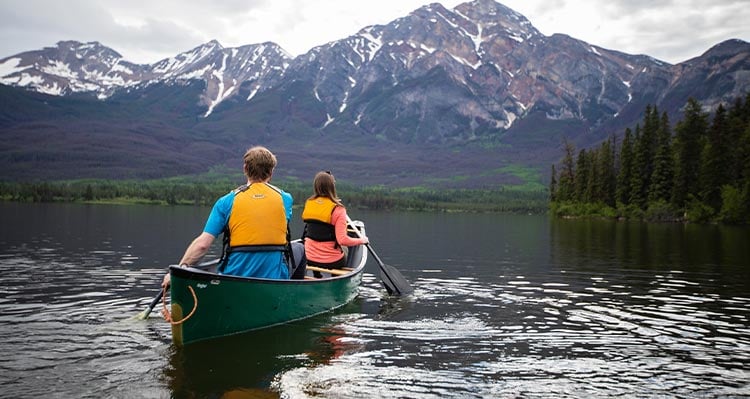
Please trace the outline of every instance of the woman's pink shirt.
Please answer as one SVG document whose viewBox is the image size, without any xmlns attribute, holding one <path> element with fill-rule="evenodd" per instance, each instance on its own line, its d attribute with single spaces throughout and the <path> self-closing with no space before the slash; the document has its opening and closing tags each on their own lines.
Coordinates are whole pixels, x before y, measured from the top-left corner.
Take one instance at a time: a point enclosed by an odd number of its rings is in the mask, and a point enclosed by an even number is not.
<svg viewBox="0 0 750 399">
<path fill-rule="evenodd" d="M 324 263 L 332 263 L 341 259 L 344 255 L 341 249 L 336 247 L 336 242 L 321 242 L 313 240 L 308 237 L 305 240 L 305 250 L 306 258 L 315 262 Z M 339 245 L 344 246 L 354 246 L 364 244 L 365 240 L 360 238 L 353 238 L 348 236 L 347 231 L 347 216 L 346 209 L 342 206 L 336 206 L 332 213 L 332 224 L 334 225 L 336 238 Z"/>
</svg>

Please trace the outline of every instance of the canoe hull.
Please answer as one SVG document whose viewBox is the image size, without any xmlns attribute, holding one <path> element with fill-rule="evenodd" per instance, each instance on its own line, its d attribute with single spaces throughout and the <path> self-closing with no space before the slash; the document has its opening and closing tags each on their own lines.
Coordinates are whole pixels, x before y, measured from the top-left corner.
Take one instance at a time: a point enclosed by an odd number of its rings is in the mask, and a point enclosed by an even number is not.
<svg viewBox="0 0 750 399">
<path fill-rule="evenodd" d="M 173 340 L 176 345 L 182 345 L 201 340 L 234 334 L 272 326 L 310 317 L 342 306 L 354 299 L 357 295 L 362 273 L 357 273 L 348 278 L 335 278 L 317 281 L 289 280 L 285 281 L 257 279 L 251 281 L 235 280 L 208 273 L 189 272 L 185 273 L 172 270 L 172 311 L 174 320 L 180 320 L 189 314 L 195 305 L 195 313 L 184 322 L 172 327 Z M 197 302 L 193 298 L 188 286 L 193 288 Z"/>
<path fill-rule="evenodd" d="M 363 246 L 349 248 L 349 263 L 354 270 L 349 274 L 315 279 L 293 280 L 281 280 L 239 277 L 219 274 L 195 268 L 170 267 L 171 279 L 171 299 L 172 319 L 178 321 L 188 317 L 184 322 L 172 326 L 173 343 L 180 346 L 194 342 L 268 327 L 306 318 L 338 308 L 353 300 L 357 295 L 368 253 Z"/>
</svg>

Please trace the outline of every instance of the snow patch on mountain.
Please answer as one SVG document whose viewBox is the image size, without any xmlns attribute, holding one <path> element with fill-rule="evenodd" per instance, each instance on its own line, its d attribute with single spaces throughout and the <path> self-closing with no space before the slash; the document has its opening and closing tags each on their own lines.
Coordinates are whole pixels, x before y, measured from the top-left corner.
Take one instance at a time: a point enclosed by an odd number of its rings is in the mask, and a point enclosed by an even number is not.
<svg viewBox="0 0 750 399">
<path fill-rule="evenodd" d="M 0 63 L 0 81 L 5 84 L 5 77 L 25 70 L 32 67 L 30 66 L 21 66 L 22 58 L 11 57 Z"/>
</svg>

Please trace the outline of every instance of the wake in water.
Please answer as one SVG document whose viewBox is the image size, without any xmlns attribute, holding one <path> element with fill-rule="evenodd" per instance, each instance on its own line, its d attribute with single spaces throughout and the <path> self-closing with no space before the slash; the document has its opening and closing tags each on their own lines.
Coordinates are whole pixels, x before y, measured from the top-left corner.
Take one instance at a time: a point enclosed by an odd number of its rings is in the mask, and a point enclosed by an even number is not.
<svg viewBox="0 0 750 399">
<path fill-rule="evenodd" d="M 294 369 L 283 373 L 276 379 L 274 387 L 285 397 L 320 397 L 341 398 L 384 397 L 433 398 L 540 397 L 706 397 L 730 397 L 750 395 L 747 366 L 750 362 L 750 331 L 747 327 L 750 299 L 741 297 L 724 298 L 708 293 L 697 292 L 689 277 L 675 272 L 668 275 L 630 273 L 626 276 L 595 276 L 586 278 L 568 273 L 555 275 L 506 277 L 504 283 L 489 285 L 470 278 L 456 280 L 422 279 L 417 282 L 415 295 L 394 305 L 400 310 L 382 309 L 386 317 L 361 315 L 356 319 L 346 318 L 336 325 L 358 344 L 329 364 Z M 633 285 L 651 287 L 644 292 L 636 292 L 628 282 L 616 280 L 646 279 Z"/>
</svg>

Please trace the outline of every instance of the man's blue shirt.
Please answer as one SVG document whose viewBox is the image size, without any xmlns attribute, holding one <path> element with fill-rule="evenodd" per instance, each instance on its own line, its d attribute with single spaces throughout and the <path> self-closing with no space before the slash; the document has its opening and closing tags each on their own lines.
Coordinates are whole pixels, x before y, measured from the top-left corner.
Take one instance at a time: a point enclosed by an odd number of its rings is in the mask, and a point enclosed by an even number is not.
<svg viewBox="0 0 750 399">
<path fill-rule="evenodd" d="M 228 262 L 223 271 L 224 274 L 252 277 L 279 279 L 289 279 L 289 270 L 282 251 L 274 251 L 272 252 L 237 252 L 230 254 Z M 218 199 L 214 205 L 204 228 L 205 232 L 217 237 L 222 233 L 229 220 L 235 197 L 235 192 L 233 191 Z M 280 189 L 287 218 L 287 224 L 291 221 L 293 200 L 292 195 Z"/>
</svg>

